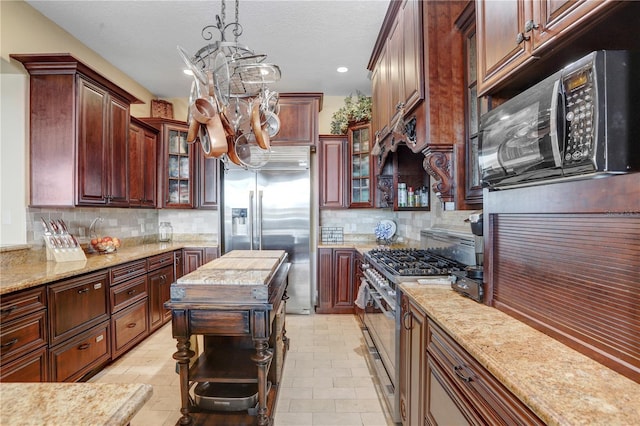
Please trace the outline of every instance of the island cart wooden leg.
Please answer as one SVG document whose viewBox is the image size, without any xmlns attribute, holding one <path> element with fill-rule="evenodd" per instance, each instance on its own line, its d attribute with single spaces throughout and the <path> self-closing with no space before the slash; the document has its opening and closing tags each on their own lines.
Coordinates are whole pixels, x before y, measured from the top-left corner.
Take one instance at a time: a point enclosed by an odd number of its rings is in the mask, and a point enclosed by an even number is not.
<svg viewBox="0 0 640 426">
<path fill-rule="evenodd" d="M 191 358 L 195 355 L 194 351 L 190 349 L 190 334 L 188 330 L 185 311 L 172 311 L 172 323 L 173 335 L 177 340 L 177 352 L 173 353 L 173 358 L 178 362 L 179 370 L 179 377 L 181 397 L 181 412 L 182 416 L 177 424 L 184 425 L 189 425 L 193 422 L 189 413 L 190 402 L 189 393 L 189 365 Z"/>
<path fill-rule="evenodd" d="M 273 354 L 268 348 L 268 343 L 267 339 L 254 339 L 254 344 L 256 349 L 256 353 L 252 358 L 258 368 L 258 404 L 257 417 L 259 426 L 267 426 L 272 424 L 270 418 L 267 414 L 267 373 Z"/>
</svg>

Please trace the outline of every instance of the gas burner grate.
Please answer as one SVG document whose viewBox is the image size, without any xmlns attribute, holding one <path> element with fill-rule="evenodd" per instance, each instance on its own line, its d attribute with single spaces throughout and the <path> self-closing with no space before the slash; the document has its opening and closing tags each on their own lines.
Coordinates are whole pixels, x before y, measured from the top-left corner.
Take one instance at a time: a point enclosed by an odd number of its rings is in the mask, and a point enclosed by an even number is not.
<svg viewBox="0 0 640 426">
<path fill-rule="evenodd" d="M 408 276 L 425 276 L 448 275 L 452 271 L 464 269 L 464 265 L 431 252 L 427 250 L 419 249 L 373 249 L 366 254 L 374 263 L 384 268 L 393 275 Z"/>
</svg>

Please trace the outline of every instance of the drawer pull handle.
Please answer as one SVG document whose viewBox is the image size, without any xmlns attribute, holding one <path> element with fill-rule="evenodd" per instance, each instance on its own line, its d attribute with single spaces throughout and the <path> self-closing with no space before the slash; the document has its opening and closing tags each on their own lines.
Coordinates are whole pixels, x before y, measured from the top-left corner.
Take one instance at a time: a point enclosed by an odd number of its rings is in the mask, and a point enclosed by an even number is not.
<svg viewBox="0 0 640 426">
<path fill-rule="evenodd" d="M 7 348 L 11 346 L 12 346 L 18 342 L 18 338 L 15 338 L 1 345 L 0 346 L 2 348 Z"/>
<path fill-rule="evenodd" d="M 137 324 L 135 323 L 129 323 L 128 325 L 127 323 L 127 328 L 135 328 Z"/>
<path fill-rule="evenodd" d="M 454 366 L 453 369 L 456 375 L 457 376 L 463 381 L 467 383 L 472 381 L 472 379 L 471 377 L 464 374 L 463 373 L 463 367 L 461 366 Z"/>
<path fill-rule="evenodd" d="M 89 288 L 88 287 L 77 291 L 78 294 L 88 293 L 89 292 Z"/>
<path fill-rule="evenodd" d="M 132 295 L 136 293 L 136 289 L 132 289 L 127 292 L 128 295 Z"/>
<path fill-rule="evenodd" d="M 9 307 L 1 310 L 0 313 L 2 316 L 10 314 L 12 312 L 17 309 L 17 305 L 13 305 Z"/>
<path fill-rule="evenodd" d="M 80 350 L 85 350 L 89 348 L 90 346 L 90 344 L 86 343 L 82 343 L 84 344 L 79 345 L 77 349 Z"/>
</svg>

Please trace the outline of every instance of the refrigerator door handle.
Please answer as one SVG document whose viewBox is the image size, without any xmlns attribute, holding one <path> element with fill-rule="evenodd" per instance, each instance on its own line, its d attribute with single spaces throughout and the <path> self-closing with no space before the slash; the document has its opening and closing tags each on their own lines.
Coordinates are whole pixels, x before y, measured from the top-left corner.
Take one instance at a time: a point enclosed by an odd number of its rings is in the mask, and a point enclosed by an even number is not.
<svg viewBox="0 0 640 426">
<path fill-rule="evenodd" d="M 263 190 L 259 190 L 258 195 L 258 207 L 257 205 L 258 213 L 258 218 L 257 222 L 258 230 L 258 249 L 262 251 L 262 221 L 263 205 L 262 200 L 263 202 Z"/>
<path fill-rule="evenodd" d="M 254 195 L 254 191 L 252 190 L 250 191 L 249 192 L 249 207 L 248 220 L 249 242 L 249 246 L 250 250 L 254 250 L 253 243 L 253 234 L 254 228 L 253 230 L 254 206 L 254 201 L 253 203 Z"/>
</svg>

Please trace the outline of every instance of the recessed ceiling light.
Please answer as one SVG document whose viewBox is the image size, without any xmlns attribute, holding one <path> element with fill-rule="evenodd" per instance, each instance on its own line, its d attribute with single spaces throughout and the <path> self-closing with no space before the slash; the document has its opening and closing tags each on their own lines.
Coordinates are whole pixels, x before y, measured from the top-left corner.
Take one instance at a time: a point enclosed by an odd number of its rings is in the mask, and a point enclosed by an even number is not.
<svg viewBox="0 0 640 426">
<path fill-rule="evenodd" d="M 188 69 L 185 69 L 184 68 L 183 73 L 187 75 L 193 76 L 193 72 L 192 71 Z"/>
<path fill-rule="evenodd" d="M 348 68 L 343 66 L 337 68 L 337 72 L 342 73 L 344 73 L 348 71 Z"/>
</svg>

